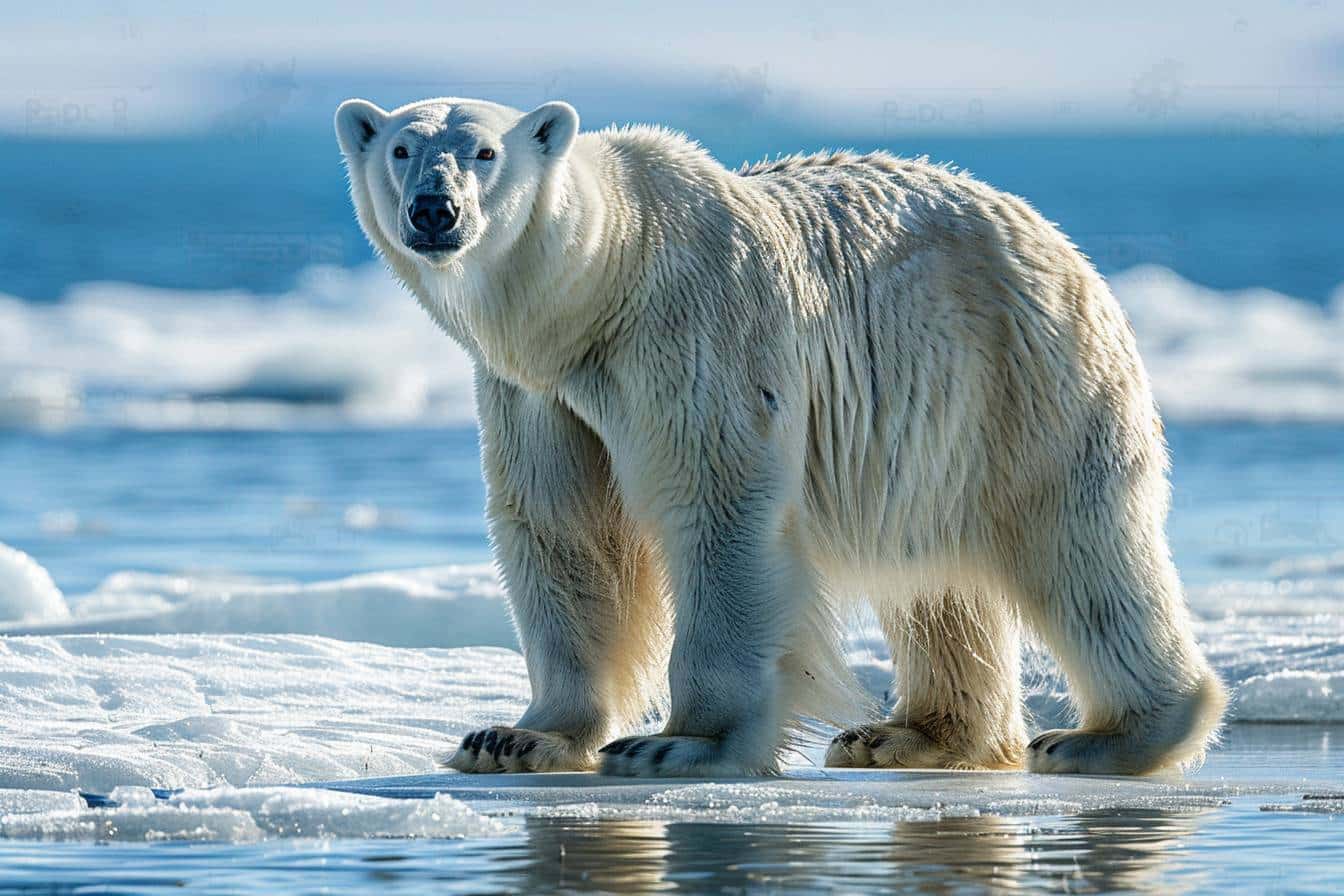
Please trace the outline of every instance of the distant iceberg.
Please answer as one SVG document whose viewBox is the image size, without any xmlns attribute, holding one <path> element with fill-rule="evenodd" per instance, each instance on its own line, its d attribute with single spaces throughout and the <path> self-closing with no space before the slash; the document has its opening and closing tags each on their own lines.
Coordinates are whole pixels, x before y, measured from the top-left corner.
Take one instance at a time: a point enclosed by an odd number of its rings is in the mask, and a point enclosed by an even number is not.
<svg viewBox="0 0 1344 896">
<path fill-rule="evenodd" d="M 0 427 L 46 427 L 98 423 L 159 429 L 469 422 L 474 417 L 470 362 L 378 264 L 355 269 L 326 266 L 309 267 L 292 291 L 272 298 L 242 292 L 170 290 L 111 283 L 82 283 L 53 305 L 0 295 L 0 329 L 6 346 L 0 366 Z M 1164 413 L 1174 420 L 1210 419 L 1344 421 L 1344 299 L 1324 307 L 1266 290 L 1222 292 L 1197 286 L 1164 267 L 1140 266 L 1109 278 L 1131 320 Z"/>
</svg>

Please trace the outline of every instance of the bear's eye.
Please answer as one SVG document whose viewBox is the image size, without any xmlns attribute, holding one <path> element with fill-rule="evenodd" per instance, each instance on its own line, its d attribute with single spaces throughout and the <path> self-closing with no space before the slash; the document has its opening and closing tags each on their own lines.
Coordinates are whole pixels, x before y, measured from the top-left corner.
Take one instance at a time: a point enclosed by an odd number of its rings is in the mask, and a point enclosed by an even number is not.
<svg viewBox="0 0 1344 896">
<path fill-rule="evenodd" d="M 409 152 L 405 146 L 398 145 L 393 149 L 393 154 L 396 159 L 407 159 L 409 156 Z"/>
<path fill-rule="evenodd" d="M 493 160 L 496 154 L 494 149 L 488 148 L 483 148 L 478 151 L 476 157 L 478 160 L 489 161 Z"/>
</svg>

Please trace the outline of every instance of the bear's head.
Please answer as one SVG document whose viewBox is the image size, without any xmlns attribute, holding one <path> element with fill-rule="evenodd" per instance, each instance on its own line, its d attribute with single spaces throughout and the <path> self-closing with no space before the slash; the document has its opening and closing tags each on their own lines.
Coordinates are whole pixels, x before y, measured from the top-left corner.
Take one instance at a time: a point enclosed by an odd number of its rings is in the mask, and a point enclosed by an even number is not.
<svg viewBox="0 0 1344 896">
<path fill-rule="evenodd" d="M 348 99 L 336 110 L 335 129 L 349 171 L 352 193 L 360 223 L 373 244 L 397 270 L 413 265 L 424 274 L 449 272 L 469 257 L 487 263 L 506 254 L 524 227 L 541 184 L 553 167 L 562 164 L 577 134 L 579 123 L 576 111 L 564 102 L 548 102 L 528 113 L 484 101 L 444 98 L 416 102 L 389 112 L 363 99 Z"/>
</svg>

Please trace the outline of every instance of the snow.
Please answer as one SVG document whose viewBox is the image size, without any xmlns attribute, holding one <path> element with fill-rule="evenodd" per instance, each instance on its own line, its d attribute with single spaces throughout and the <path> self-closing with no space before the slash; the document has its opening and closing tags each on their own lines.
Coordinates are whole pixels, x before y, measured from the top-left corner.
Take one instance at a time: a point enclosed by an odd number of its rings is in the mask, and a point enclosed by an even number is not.
<svg viewBox="0 0 1344 896">
<path fill-rule="evenodd" d="M 462 836 L 492 834 L 501 829 L 475 813 L 509 812 L 651 819 L 754 822 L 909 821 L 978 814 L 1049 814 L 1131 806 L 1185 808 L 1216 804 L 1229 791 L 1206 782 L 1057 778 L 1039 776 L 914 773 L 880 776 L 796 766 L 787 779 L 765 782 L 638 781 L 585 775 L 467 776 L 438 772 L 435 765 L 469 729 L 515 720 L 527 704 L 528 686 L 524 662 L 516 652 L 501 648 L 399 648 L 303 635 L 85 635 L 0 638 L 0 831 L 0 837 L 145 840 L 164 839 L 250 840 L 286 836 Z M 118 807 L 90 810 L 72 794 L 75 789 L 110 795 Z M 165 801 L 150 802 L 150 787 L 188 788 Z M 329 781 L 354 795 L 288 786 Z M 1037 701 L 1054 699 L 1053 685 L 1033 692 Z M 1264 702 L 1286 701 L 1282 686 Z"/>
<path fill-rule="evenodd" d="M 79 798 L 69 795 L 78 805 L 0 813 L 0 837 L 50 840 L 147 841 L 183 840 L 245 842 L 265 839 L 354 837 L 443 838 L 493 835 L 506 829 L 500 822 L 484 817 L 446 794 L 407 800 L 295 787 L 219 788 L 183 791 L 159 800 L 147 787 L 121 786 L 110 793 L 110 806 L 89 809 Z"/>
<path fill-rule="evenodd" d="M 501 584 L 491 566 L 473 565 L 393 571 L 307 584 L 266 583 L 226 576 L 173 576 L 126 572 L 112 575 L 91 593 L 69 596 L 67 617 L 53 609 L 43 621 L 0 625 L 0 634 L 44 636 L 0 640 L 0 733 L 12 729 L 19 748 L 0 761 L 12 774 L 21 764 L 29 770 L 22 786 L 109 788 L 124 783 L 176 786 L 292 782 L 364 774 L 410 773 L 427 769 L 428 758 L 481 718 L 510 723 L 527 703 L 526 681 Z M 1231 721 L 1344 722 L 1344 591 L 1337 576 L 1215 585 L 1194 594 L 1197 635 L 1232 692 Z M 1067 686 L 1050 656 L 1033 644 L 1024 659 L 1028 708 L 1039 726 L 1062 725 L 1071 720 Z M 861 620 L 850 630 L 849 663 L 867 689 L 880 699 L 890 684 L 889 654 L 877 625 Z M 415 720 L 367 744 L 354 719 L 373 726 L 382 713 Z M 303 740 L 269 722 L 276 707 L 300 714 L 315 736 Z M 24 582 L 44 581 L 60 599 L 40 566 L 11 550 L 0 557 L 23 557 Z M 67 729 L 92 718 L 117 726 L 117 736 L 84 725 L 75 733 Z M 80 745 L 39 757 L 28 752 L 44 742 Z M 1315 582 L 1311 601 L 1296 602 L 1284 592 Z M 1320 570 L 1327 562 L 1301 557 L 1292 569 Z M 492 682 L 493 704 L 472 688 Z M 384 685 L 372 702 L 366 690 L 375 681 Z M 496 689 L 501 675 L 514 685 L 504 693 Z M 1259 592 L 1268 589 L 1278 596 L 1269 602 Z"/>
<path fill-rule="evenodd" d="M 1195 619 L 1196 636 L 1211 663 L 1232 693 L 1226 720 L 1236 723 L 1265 722 L 1296 722 L 1335 723 L 1344 721 L 1344 616 L 1322 614 L 1294 616 L 1242 616 L 1231 614 L 1212 619 Z M 1043 727 L 1068 723 L 1067 684 L 1050 657 L 1035 646 L 1024 657 L 1028 707 Z"/>
<path fill-rule="evenodd" d="M 470 364 L 464 354 L 427 321 L 419 307 L 377 264 L 355 269 L 309 267 L 293 290 L 276 297 L 236 291 L 179 291 L 113 283 L 80 283 L 53 305 L 0 295 L 0 427 L 49 427 L 101 422 L 152 428 L 280 427 L 337 421 L 360 423 L 468 421 L 474 417 Z M 1111 286 L 1130 317 L 1163 411 L 1171 419 L 1344 420 L 1344 298 L 1326 307 L 1266 290 L 1222 292 L 1199 286 L 1160 266 L 1139 266 L 1110 277 Z"/>
<path fill-rule="evenodd" d="M 1221 798 L 1221 791 L 1176 780 L 1109 784 L 1013 775 L 990 778 L 905 775 L 885 779 L 818 771 L 816 745 L 807 747 L 787 779 L 769 782 L 630 782 L 585 775 L 508 778 L 437 773 L 436 764 L 469 729 L 514 722 L 528 704 L 526 664 L 516 651 L 503 589 L 489 566 L 447 566 L 363 575 L 309 584 L 262 582 L 234 577 L 117 573 L 88 594 L 62 597 L 40 566 L 20 552 L 0 547 L 7 612 L 29 621 L 0 626 L 0 705 L 0 836 L 59 839 L 262 839 L 285 836 L 466 836 L 499 830 L 474 813 L 482 802 L 512 800 L 526 812 L 676 820 L 912 820 L 978 813 L 1035 814 L 1131 804 L 1187 806 Z M 1273 583 L 1224 583 L 1196 595 L 1198 637 L 1233 692 L 1231 720 L 1344 722 L 1344 597 L 1333 558 L 1299 558 Z M 1031 646 L 1024 660 L 1028 707 L 1039 726 L 1066 724 L 1069 713 L 1066 684 L 1046 654 Z M 876 626 L 858 620 L 849 639 L 849 663 L 878 697 L 889 685 L 888 655 Z M 1234 596 L 1299 585 L 1316 581 L 1315 599 L 1294 615 L 1290 601 L 1258 614 L 1239 614 Z M 118 806 L 87 808 L 74 790 L 110 794 Z M 292 786 L 337 781 L 346 795 Z M 154 799 L 148 788 L 186 789 L 165 801 Z"/>
<path fill-rule="evenodd" d="M 428 418 L 440 421 L 472 418 L 470 365 L 377 264 L 354 270 L 317 266 L 306 271 L 293 291 L 277 298 L 238 291 L 179 291 L 113 283 L 85 283 L 72 288 L 58 304 L 32 303 L 0 294 L 0 426 L 49 426 L 101 421 L 153 428 L 199 428 L 294 425 L 312 421 L 395 422 Z"/>
<path fill-rule="evenodd" d="M 526 706 L 529 690 L 522 656 L 505 648 L 409 649 L 305 635 L 233 635 L 64 635 L 0 638 L 0 788 L 107 792 L 120 785 L 168 787 L 252 786 L 425 773 L 470 729 L 514 721 Z M 1234 643 L 1226 652 L 1241 657 L 1239 667 L 1216 650 L 1212 657 L 1227 675 L 1243 667 L 1234 709 L 1240 721 L 1337 721 L 1343 718 L 1339 628 L 1316 635 L 1321 668 L 1272 671 L 1282 655 L 1267 647 L 1264 661 L 1246 658 Z M 1059 724 L 1067 714 L 1064 685 L 1053 668 L 1030 670 L 1029 703 L 1040 724 Z M 1028 665 L 1044 660 L 1033 652 Z"/>
<path fill-rule="evenodd" d="M 115 634 L 216 633 L 303 633 L 345 640 L 414 647 L 490 646 L 513 647 L 516 641 L 499 579 L 490 565 L 458 565 L 366 574 L 319 583 L 262 583 L 230 576 L 192 576 L 121 572 L 108 577 L 94 592 L 70 598 L 70 618 L 0 626 L 0 634 L 66 634 L 90 632 Z"/>
<path fill-rule="evenodd" d="M 1323 796 L 1315 798 L 1304 797 L 1302 801 L 1297 803 L 1266 804 L 1260 807 L 1262 811 L 1277 812 L 1310 813 L 1344 816 L 1344 795 L 1337 794 L 1332 796 Z"/>
<path fill-rule="evenodd" d="M 0 817 L 22 814 L 33 814 L 77 810 L 85 807 L 85 802 L 74 791 L 56 791 L 0 788 Z"/>
<path fill-rule="evenodd" d="M 172 788 L 293 784 L 317 780 L 424 772 L 469 729 L 515 719 L 526 706 L 527 678 L 520 655 L 497 648 L 409 650 L 305 636 L 205 635 L 106 636 L 0 638 L 0 787 L 49 790 L 81 789 L 105 794 L 121 784 Z"/>
<path fill-rule="evenodd" d="M 64 619 L 70 615 L 64 598 L 47 571 L 27 554 L 0 543 L 0 623 L 7 621 L 35 622 L 52 619 Z"/>
<path fill-rule="evenodd" d="M 1257 420 L 1307 419 L 1339 421 L 1344 414 L 1344 355 L 1338 348 L 1344 341 L 1344 293 L 1337 292 L 1334 302 L 1325 308 L 1265 289 L 1222 292 L 1193 284 L 1167 268 L 1144 265 L 1109 278 L 1134 328 L 1140 349 L 1165 416 L 1177 419 L 1231 418 Z"/>
</svg>

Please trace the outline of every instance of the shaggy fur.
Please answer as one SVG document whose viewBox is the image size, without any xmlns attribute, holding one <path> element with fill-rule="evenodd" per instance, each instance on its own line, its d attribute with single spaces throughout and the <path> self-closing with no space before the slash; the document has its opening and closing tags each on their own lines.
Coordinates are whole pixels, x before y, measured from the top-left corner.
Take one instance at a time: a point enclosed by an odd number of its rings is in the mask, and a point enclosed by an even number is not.
<svg viewBox="0 0 1344 896">
<path fill-rule="evenodd" d="M 475 359 L 490 529 L 530 671 L 533 703 L 516 725 L 468 735 L 450 764 L 462 771 L 584 769 L 635 775 L 735 775 L 773 772 L 790 726 L 804 718 L 853 723 L 865 708 L 839 654 L 836 622 L 848 597 L 866 596 L 884 623 L 896 664 L 898 701 L 892 718 L 847 730 L 830 745 L 830 765 L 1014 767 L 1056 772 L 1142 773 L 1197 757 L 1219 722 L 1224 692 L 1197 648 L 1163 531 L 1168 500 L 1163 433 L 1129 327 L 1104 282 L 1072 244 L 1024 202 L 950 169 L 879 153 L 800 156 L 729 172 L 686 137 L 649 126 L 580 134 L 573 108 L 552 102 L 526 115 L 491 103 L 448 98 L 385 111 L 358 99 L 342 105 L 336 121 L 360 221 L 375 246 L 435 320 Z M 1019 623 L 1039 635 L 1066 671 L 1080 725 L 1026 742 L 1018 683 Z M 450 249 L 418 252 L 408 246 L 408 204 L 426 191 L 450 198 L 459 220 Z M 658 703 L 667 670 L 664 731 L 602 744 Z"/>
</svg>

